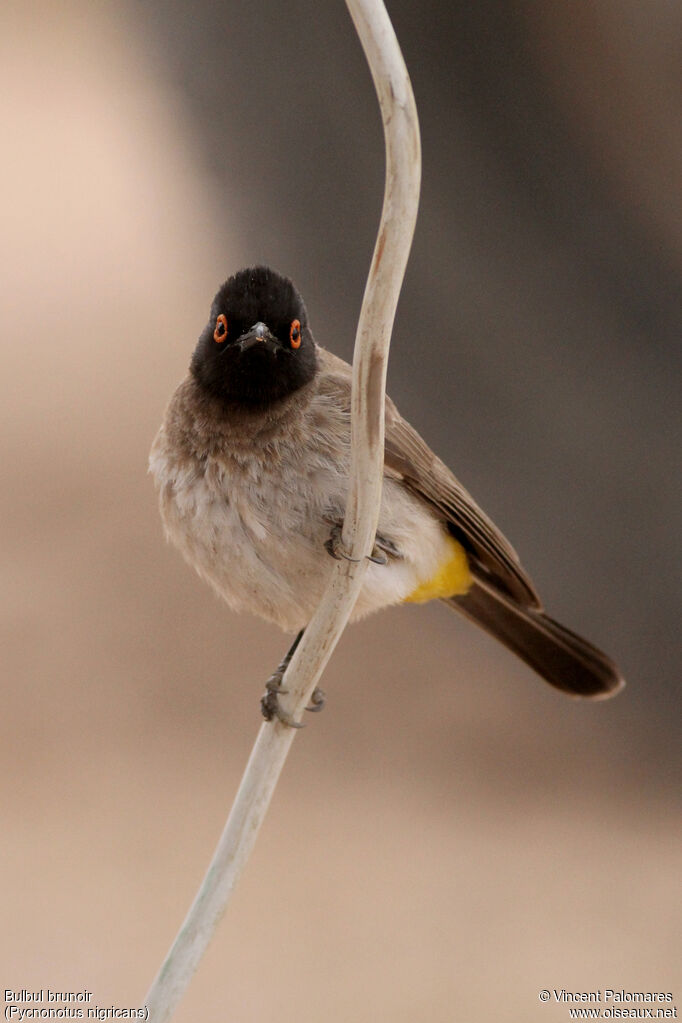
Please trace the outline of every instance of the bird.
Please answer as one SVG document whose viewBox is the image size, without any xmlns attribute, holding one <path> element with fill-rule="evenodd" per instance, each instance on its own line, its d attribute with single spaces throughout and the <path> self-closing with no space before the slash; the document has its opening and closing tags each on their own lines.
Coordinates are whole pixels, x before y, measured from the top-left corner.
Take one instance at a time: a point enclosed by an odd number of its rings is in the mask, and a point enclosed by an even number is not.
<svg viewBox="0 0 682 1023">
<path fill-rule="evenodd" d="M 236 611 L 253 613 L 297 636 L 287 655 L 268 681 L 261 705 L 264 718 L 298 726 L 280 707 L 281 676 L 326 587 L 334 559 L 342 557 L 341 530 L 349 483 L 351 366 L 315 342 L 303 299 L 292 281 L 269 267 L 260 265 L 239 270 L 220 286 L 192 355 L 188 372 L 171 397 L 150 453 L 149 467 L 157 488 L 164 532 L 192 567 Z M 575 697 L 604 698 L 615 694 L 625 683 L 617 667 L 606 654 L 546 614 L 534 585 L 507 539 L 386 395 L 383 487 L 376 539 L 350 621 L 392 605 L 440 600 L 491 634 L 553 687 Z M 320 710 L 325 698 L 317 692 L 308 710 Z"/>
</svg>

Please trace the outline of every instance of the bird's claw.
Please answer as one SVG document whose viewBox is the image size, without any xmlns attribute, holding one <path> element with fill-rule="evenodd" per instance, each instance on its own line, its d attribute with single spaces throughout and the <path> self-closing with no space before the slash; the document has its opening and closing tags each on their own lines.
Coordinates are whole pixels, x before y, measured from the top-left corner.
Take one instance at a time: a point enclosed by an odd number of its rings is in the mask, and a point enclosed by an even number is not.
<svg viewBox="0 0 682 1023">
<path fill-rule="evenodd" d="M 304 728 L 303 724 L 295 721 L 291 715 L 284 711 L 279 702 L 279 696 L 289 692 L 281 686 L 282 674 L 277 670 L 267 681 L 265 685 L 265 693 L 260 701 L 262 717 L 267 721 L 278 720 L 292 728 Z"/>
<path fill-rule="evenodd" d="M 326 693 L 320 688 L 316 686 L 311 696 L 311 702 L 306 706 L 305 710 L 312 713 L 320 712 L 324 707 L 326 703 Z"/>
<path fill-rule="evenodd" d="M 298 722 L 282 708 L 279 702 L 279 696 L 289 692 L 281 686 L 282 674 L 277 670 L 268 680 L 265 685 L 266 692 L 261 699 L 261 711 L 266 722 L 276 719 L 292 728 L 300 729 L 305 727 L 302 722 Z M 326 696 L 323 690 L 316 687 L 311 696 L 311 702 L 305 707 L 306 711 L 317 713 L 324 708 L 326 701 Z"/>
<path fill-rule="evenodd" d="M 325 548 L 332 558 L 339 560 L 343 559 L 351 562 L 358 563 L 359 559 L 352 558 L 343 551 L 342 544 L 342 525 L 335 521 L 331 526 L 330 536 L 324 545 Z"/>
<path fill-rule="evenodd" d="M 343 559 L 357 563 L 360 559 L 350 558 L 344 551 L 342 547 L 342 523 L 326 518 L 325 520 L 331 527 L 329 539 L 324 544 L 326 551 L 336 560 Z M 400 554 L 395 545 L 389 540 L 377 535 L 375 544 L 371 554 L 366 556 L 369 561 L 380 566 L 388 565 L 389 556 L 399 558 Z"/>
</svg>

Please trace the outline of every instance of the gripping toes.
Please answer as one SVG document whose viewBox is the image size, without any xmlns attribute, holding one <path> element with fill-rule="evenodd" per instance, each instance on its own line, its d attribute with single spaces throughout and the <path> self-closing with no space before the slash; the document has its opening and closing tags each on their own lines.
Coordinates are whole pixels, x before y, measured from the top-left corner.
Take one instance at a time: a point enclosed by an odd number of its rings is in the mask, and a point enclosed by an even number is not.
<svg viewBox="0 0 682 1023">
<path fill-rule="evenodd" d="M 334 521 L 331 525 L 330 535 L 324 546 L 330 556 L 336 560 L 344 559 L 348 561 L 357 562 L 359 559 L 350 558 L 344 551 L 342 545 L 342 524 Z"/>
<path fill-rule="evenodd" d="M 291 715 L 284 711 L 279 702 L 279 696 L 289 691 L 281 686 L 281 675 L 276 671 L 265 684 L 266 691 L 261 700 L 261 712 L 266 721 L 278 720 L 290 727 L 299 729 L 304 727 L 303 723 L 295 721 Z M 326 694 L 317 686 L 312 693 L 310 704 L 306 706 L 305 710 L 316 713 L 324 708 L 326 701 Z"/>
<path fill-rule="evenodd" d="M 377 533 L 372 553 L 366 557 L 372 563 L 383 566 L 387 564 L 390 558 L 399 559 L 401 555 L 395 543 Z M 325 522 L 331 526 L 329 539 L 324 544 L 326 551 L 336 560 L 344 559 L 355 562 L 359 559 L 352 559 L 344 551 L 342 545 L 342 522 L 326 518 Z"/>
<path fill-rule="evenodd" d="M 294 728 L 303 728 L 302 723 L 296 722 L 289 714 L 284 711 L 279 702 L 279 696 L 289 692 L 281 686 L 283 672 L 278 670 L 268 679 L 265 685 L 265 692 L 260 703 L 262 715 L 266 721 L 278 720 Z"/>
</svg>

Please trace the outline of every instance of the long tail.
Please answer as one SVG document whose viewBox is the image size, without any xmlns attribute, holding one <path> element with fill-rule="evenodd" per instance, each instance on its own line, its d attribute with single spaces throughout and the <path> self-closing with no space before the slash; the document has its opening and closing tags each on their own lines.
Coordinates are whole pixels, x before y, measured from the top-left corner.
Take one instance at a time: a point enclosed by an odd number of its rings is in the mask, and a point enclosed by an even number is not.
<svg viewBox="0 0 682 1023">
<path fill-rule="evenodd" d="M 536 609 L 523 607 L 481 579 L 476 579 L 469 591 L 464 595 L 448 598 L 444 601 L 482 627 L 522 659 L 550 684 L 567 693 L 580 697 L 605 698 L 615 694 L 625 683 L 615 664 L 597 648 Z"/>
</svg>

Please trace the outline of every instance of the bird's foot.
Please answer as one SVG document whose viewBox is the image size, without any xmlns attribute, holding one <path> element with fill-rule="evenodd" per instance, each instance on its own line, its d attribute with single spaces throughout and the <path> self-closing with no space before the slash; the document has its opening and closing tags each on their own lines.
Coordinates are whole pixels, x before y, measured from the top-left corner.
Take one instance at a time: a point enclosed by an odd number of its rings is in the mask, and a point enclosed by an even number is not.
<svg viewBox="0 0 682 1023">
<path fill-rule="evenodd" d="M 287 694 L 288 690 L 282 687 L 283 672 L 278 669 L 270 676 L 265 685 L 265 693 L 261 700 L 261 711 L 265 721 L 271 721 L 275 718 L 290 727 L 299 729 L 304 727 L 304 723 L 295 721 L 291 715 L 284 711 L 279 702 L 279 696 Z M 326 694 L 317 686 L 312 693 L 310 704 L 305 707 L 307 711 L 317 713 L 324 708 L 326 701 Z"/>
<path fill-rule="evenodd" d="M 267 721 L 278 720 L 294 728 L 302 728 L 303 724 L 294 720 L 291 716 L 283 710 L 279 702 L 279 696 L 289 692 L 282 685 L 282 679 L 284 672 L 278 668 L 265 683 L 265 692 L 260 702 L 262 716 Z"/>
<path fill-rule="evenodd" d="M 305 708 L 306 711 L 313 713 L 317 713 L 324 709 L 326 702 L 326 694 L 321 688 L 315 687 L 311 696 L 311 702 Z"/>
<path fill-rule="evenodd" d="M 343 559 L 357 563 L 360 559 L 354 559 L 349 557 L 342 548 L 342 522 L 329 519 L 324 519 L 331 527 L 329 539 L 324 544 L 326 551 L 336 560 Z M 389 540 L 377 534 L 372 552 L 367 558 L 370 562 L 382 566 L 388 563 L 389 557 L 400 558 L 400 554 L 395 545 Z"/>
<path fill-rule="evenodd" d="M 352 562 L 357 563 L 362 559 L 355 559 L 346 554 L 342 546 L 342 524 L 334 521 L 331 525 L 330 535 L 324 546 L 330 556 L 336 560 L 343 559 Z"/>
</svg>

